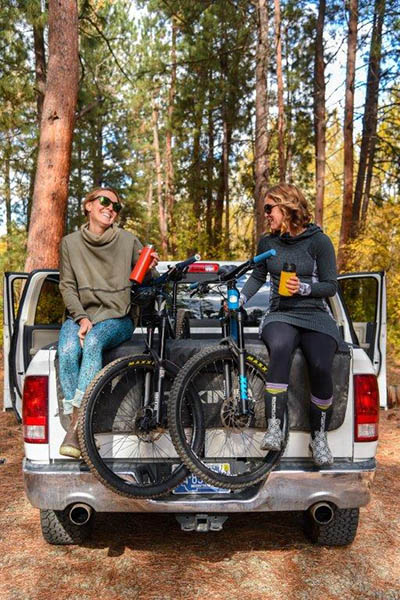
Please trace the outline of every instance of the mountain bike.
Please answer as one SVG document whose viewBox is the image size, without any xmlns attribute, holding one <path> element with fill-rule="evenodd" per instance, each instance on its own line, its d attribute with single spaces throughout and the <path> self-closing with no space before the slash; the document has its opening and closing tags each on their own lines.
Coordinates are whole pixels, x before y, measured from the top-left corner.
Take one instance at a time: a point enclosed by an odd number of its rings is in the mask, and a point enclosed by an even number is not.
<svg viewBox="0 0 400 600">
<path fill-rule="evenodd" d="M 177 288 L 189 265 L 198 260 L 197 256 L 175 265 L 148 286 L 142 286 L 134 291 L 133 301 L 141 305 L 145 315 L 146 332 L 145 353 L 117 359 L 102 369 L 87 388 L 82 405 L 82 414 L 78 431 L 83 458 L 96 478 L 109 488 L 123 496 L 150 498 L 162 495 L 174 488 L 188 475 L 188 470 L 181 462 L 170 439 L 167 420 L 167 403 L 172 383 L 178 372 L 178 367 L 171 361 L 166 359 L 166 340 L 189 335 L 188 315 L 177 310 Z M 194 414 L 190 411 L 186 417 L 191 425 L 191 443 L 197 452 L 203 444 L 204 429 L 201 423 L 202 413 L 194 402 Z M 172 296 L 168 288 L 172 281 Z M 158 329 L 158 339 L 154 336 Z"/>
<path fill-rule="evenodd" d="M 257 264 L 275 254 L 273 249 L 253 258 L 230 271 L 222 273 L 214 280 L 193 284 L 194 292 L 207 293 L 211 285 L 219 291 L 223 299 L 227 299 L 227 313 L 222 319 L 223 338 L 219 344 L 205 348 L 185 363 L 175 380 L 170 395 L 168 413 L 169 426 L 172 440 L 179 455 L 190 471 L 209 484 L 233 490 L 245 488 L 263 480 L 278 462 L 284 451 L 288 436 L 288 416 L 286 412 L 283 422 L 284 443 L 280 451 L 261 451 L 260 446 L 267 427 L 267 419 L 265 413 L 265 395 L 267 367 L 261 359 L 246 351 L 244 332 L 244 311 L 240 308 L 239 293 L 236 283 L 237 279 Z M 193 432 L 187 421 L 187 414 L 203 416 L 191 424 L 194 430 L 201 422 L 204 427 L 204 445 L 200 447 L 192 444 Z"/>
</svg>

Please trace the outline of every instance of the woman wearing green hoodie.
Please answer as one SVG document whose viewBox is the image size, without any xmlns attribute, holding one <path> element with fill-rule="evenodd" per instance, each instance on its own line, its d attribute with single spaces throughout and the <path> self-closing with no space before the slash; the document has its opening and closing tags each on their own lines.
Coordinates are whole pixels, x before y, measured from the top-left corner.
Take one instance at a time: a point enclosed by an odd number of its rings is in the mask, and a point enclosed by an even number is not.
<svg viewBox="0 0 400 600">
<path fill-rule="evenodd" d="M 292 355 L 296 347 L 300 346 L 307 361 L 311 388 L 310 417 L 312 439 L 310 446 L 315 463 L 319 466 L 330 465 L 333 461 L 326 434 L 332 414 L 333 385 L 331 372 L 333 359 L 340 339 L 338 327 L 329 309 L 326 298 L 334 296 L 337 290 L 337 277 L 335 255 L 332 243 L 319 227 L 311 223 L 311 215 L 306 201 L 301 191 L 295 185 L 279 184 L 269 189 L 266 194 L 264 209 L 271 233 L 261 238 L 258 246 L 257 255 L 270 249 L 276 249 L 276 255 L 255 267 L 251 276 L 242 291 L 242 304 L 250 299 L 265 281 L 269 272 L 271 279 L 271 288 L 269 305 L 261 325 L 261 336 L 268 349 L 270 358 L 266 391 L 266 411 L 268 427 L 261 446 L 265 450 L 279 450 L 283 441 L 283 417 L 288 398 L 287 392 Z M 292 265 L 295 271 L 286 284 L 286 295 L 279 294 L 279 282 L 285 263 Z"/>
<path fill-rule="evenodd" d="M 110 188 L 97 188 L 84 197 L 83 208 L 88 221 L 77 231 L 64 237 L 61 242 L 60 257 L 60 289 L 67 311 L 67 317 L 60 331 L 58 350 L 60 370 L 60 381 L 64 396 L 63 405 L 64 414 L 72 415 L 70 425 L 59 451 L 62 455 L 79 458 L 80 451 L 77 433 L 78 412 L 85 390 L 98 371 L 102 368 L 102 351 L 118 345 L 131 338 L 134 326 L 129 315 L 131 303 L 129 275 L 142 250 L 142 244 L 133 234 L 118 227 L 115 221 L 122 207 L 117 191 Z M 151 268 L 158 263 L 158 255 L 154 252 Z"/>
</svg>

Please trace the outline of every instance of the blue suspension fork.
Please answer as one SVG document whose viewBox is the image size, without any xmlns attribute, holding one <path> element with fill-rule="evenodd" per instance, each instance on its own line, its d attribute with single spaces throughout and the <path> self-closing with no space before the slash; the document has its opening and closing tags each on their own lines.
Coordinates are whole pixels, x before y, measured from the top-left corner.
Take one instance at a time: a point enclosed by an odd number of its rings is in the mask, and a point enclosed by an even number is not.
<svg viewBox="0 0 400 600">
<path fill-rule="evenodd" d="M 245 358 L 244 336 L 243 327 L 243 316 L 240 310 L 239 299 L 239 293 L 233 281 L 228 283 L 228 308 L 230 312 L 230 334 L 236 343 L 239 354 L 239 384 L 240 406 L 239 411 L 241 415 L 247 415 L 249 411 L 248 402 L 248 382 L 246 373 Z M 229 365 L 225 365 L 225 377 L 227 392 L 232 390 L 231 375 Z"/>
</svg>

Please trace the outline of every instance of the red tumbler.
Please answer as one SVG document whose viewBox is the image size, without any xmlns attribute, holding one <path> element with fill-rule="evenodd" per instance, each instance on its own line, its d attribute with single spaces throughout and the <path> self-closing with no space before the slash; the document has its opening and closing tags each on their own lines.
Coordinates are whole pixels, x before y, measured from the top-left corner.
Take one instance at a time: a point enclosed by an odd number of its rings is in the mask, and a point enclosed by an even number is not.
<svg viewBox="0 0 400 600">
<path fill-rule="evenodd" d="M 138 284 L 142 284 L 145 277 L 149 268 L 150 264 L 152 260 L 153 245 L 145 245 L 142 250 L 139 258 L 130 275 L 129 279 L 133 282 Z"/>
</svg>

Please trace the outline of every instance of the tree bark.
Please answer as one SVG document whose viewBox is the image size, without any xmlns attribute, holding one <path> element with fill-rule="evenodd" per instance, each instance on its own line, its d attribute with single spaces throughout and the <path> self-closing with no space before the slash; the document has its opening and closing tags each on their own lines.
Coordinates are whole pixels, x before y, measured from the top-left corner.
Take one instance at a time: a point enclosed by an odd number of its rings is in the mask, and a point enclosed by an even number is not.
<svg viewBox="0 0 400 600">
<path fill-rule="evenodd" d="M 315 221 L 319 226 L 323 227 L 324 190 L 325 188 L 325 171 L 326 149 L 326 119 L 325 96 L 325 70 L 323 40 L 324 26 L 326 7 L 326 0 L 320 0 L 317 24 L 316 44 L 315 49 L 314 113 L 315 149 L 316 175 Z"/>
<path fill-rule="evenodd" d="M 166 131 L 166 170 L 165 193 L 165 201 L 167 206 L 169 221 L 169 227 L 170 235 L 168 241 L 169 250 L 171 254 L 175 254 L 176 248 L 175 234 L 174 215 L 175 190 L 174 187 L 174 171 L 172 151 L 172 126 L 176 88 L 176 38 L 177 30 L 176 17 L 172 16 L 172 23 L 171 58 L 172 67 L 168 103 L 168 121 Z"/>
<path fill-rule="evenodd" d="M 49 0 L 49 57 L 47 81 L 41 121 L 38 163 L 36 175 L 31 218 L 28 237 L 25 272 L 37 268 L 57 268 L 59 260 L 59 245 L 63 234 L 67 202 L 74 118 L 77 100 L 79 70 L 78 53 L 78 14 L 76 0 Z"/>
<path fill-rule="evenodd" d="M 268 13 L 266 0 L 258 0 L 257 7 L 257 30 L 256 67 L 256 113 L 255 136 L 255 203 L 256 239 L 260 237 L 264 230 L 265 217 L 263 208 L 264 202 L 264 194 L 269 185 L 268 132 L 267 128 L 268 112 L 268 98 L 267 75 L 269 58 L 268 43 Z"/>
<path fill-rule="evenodd" d="M 9 140 L 7 145 L 8 146 L 6 154 L 4 158 L 4 188 L 6 216 L 6 233 L 7 249 L 9 242 L 9 236 L 11 232 L 11 178 L 10 174 L 11 168 L 10 162 L 11 150 Z"/>
<path fill-rule="evenodd" d="M 351 230 L 351 237 L 356 237 L 358 233 L 360 225 L 360 214 L 361 204 L 367 190 L 366 185 L 366 176 L 368 165 L 371 165 L 371 177 L 372 172 L 374 156 L 376 144 L 374 140 L 376 135 L 378 102 L 380 75 L 380 68 L 382 41 L 382 31 L 385 9 L 385 0 L 375 0 L 373 28 L 372 32 L 370 50 L 367 80 L 366 98 L 364 110 L 362 137 L 358 170 L 353 204 Z M 368 200 L 364 200 L 365 212 L 368 205 Z"/>
<path fill-rule="evenodd" d="M 281 27 L 281 21 L 280 0 L 274 0 L 275 33 L 276 58 L 277 80 L 278 102 L 278 150 L 279 176 L 280 182 L 284 182 L 286 175 L 285 152 L 285 131 L 284 108 L 283 83 L 282 62 L 282 50 Z"/>
<path fill-rule="evenodd" d="M 213 216 L 213 191 L 214 187 L 213 183 L 214 175 L 214 126 L 212 110 L 211 106 L 208 107 L 208 144 L 207 167 L 207 189 L 206 212 L 206 222 L 207 244 L 210 249 L 213 244 L 213 230 L 212 226 Z M 211 97 L 208 101 L 211 102 Z"/>
<path fill-rule="evenodd" d="M 231 140 L 231 125 L 227 117 L 225 117 L 223 125 L 223 159 L 224 167 L 223 171 L 224 175 L 225 214 L 225 222 L 224 245 L 225 258 L 229 257 L 230 241 L 229 229 L 230 221 L 230 204 L 229 181 L 229 163 Z"/>
<path fill-rule="evenodd" d="M 346 260 L 345 251 L 350 235 L 352 212 L 353 178 L 353 163 L 354 159 L 353 142 L 354 93 L 355 70 L 357 41 L 358 9 L 358 0 L 349 0 L 349 20 L 346 75 L 345 100 L 344 129 L 344 174 L 343 197 L 341 226 L 337 261 L 339 271 L 344 269 Z"/>
<path fill-rule="evenodd" d="M 155 161 L 157 182 L 157 194 L 159 218 L 159 224 L 161 240 L 161 248 L 163 257 L 167 257 L 168 246 L 167 241 L 167 218 L 162 189 L 163 187 L 162 182 L 161 163 L 159 142 L 158 123 L 159 109 L 154 99 L 153 102 L 153 111 L 152 115 L 153 127 L 153 141 Z"/>
<path fill-rule="evenodd" d="M 216 252 L 220 251 L 220 245 L 222 237 L 223 214 L 223 210 L 225 193 L 225 180 L 226 182 L 224 167 L 225 169 L 225 162 L 221 156 L 219 170 L 218 185 L 215 208 L 214 234 L 213 243 Z"/>
<path fill-rule="evenodd" d="M 46 61 L 45 56 L 44 33 L 44 29 L 42 25 L 35 24 L 33 27 L 34 45 L 35 67 L 35 82 L 37 106 L 37 114 L 38 124 L 40 128 L 46 84 Z"/>
<path fill-rule="evenodd" d="M 154 181 L 150 180 L 148 188 L 147 199 L 147 222 L 146 231 L 148 237 L 150 234 L 152 215 L 153 193 L 153 182 Z"/>
<path fill-rule="evenodd" d="M 94 113 L 94 117 L 91 121 L 92 125 L 92 150 L 93 154 L 92 159 L 92 174 L 93 186 L 97 187 L 101 186 L 103 178 L 103 135 L 102 116 L 97 109 Z"/>
</svg>

